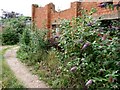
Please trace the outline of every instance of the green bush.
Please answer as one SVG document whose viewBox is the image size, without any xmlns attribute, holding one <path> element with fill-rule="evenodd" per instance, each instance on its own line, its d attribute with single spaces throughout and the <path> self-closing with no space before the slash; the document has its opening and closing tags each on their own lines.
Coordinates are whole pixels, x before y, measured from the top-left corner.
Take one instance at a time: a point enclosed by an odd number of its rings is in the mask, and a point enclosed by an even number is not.
<svg viewBox="0 0 120 90">
<path fill-rule="evenodd" d="M 63 64 L 62 69 L 63 76 L 67 74 L 68 75 L 68 79 L 64 82 L 61 77 L 61 79 L 59 79 L 59 83 L 63 84 L 64 87 L 75 88 L 88 88 L 91 90 L 99 89 L 100 88 L 112 90 L 113 89 L 118 89 L 120 88 L 120 84 L 119 80 L 120 76 L 120 65 L 119 67 L 120 59 L 120 53 L 119 48 L 120 50 L 120 44 L 119 46 L 120 39 L 118 34 L 119 32 L 118 28 L 116 29 L 106 27 L 102 27 L 105 29 L 101 30 L 101 22 L 93 20 L 89 14 L 88 16 L 85 12 L 83 15 L 83 16 L 76 18 L 71 21 L 65 20 L 61 26 L 61 33 L 59 42 L 60 42 L 59 46 L 63 49 L 63 52 L 58 52 L 58 57 Z M 115 26 L 116 25 L 119 23 L 119 19 L 118 21 L 112 22 L 111 21 L 111 25 Z"/>
<path fill-rule="evenodd" d="M 119 82 L 120 74 L 120 46 L 119 29 L 115 27 L 119 27 L 119 20 L 117 21 L 111 21 L 111 23 L 112 27 L 107 25 L 102 26 L 101 21 L 95 21 L 91 16 L 92 12 L 93 13 L 94 9 L 87 15 L 83 10 L 83 16 L 75 18 L 74 19 L 70 21 L 66 20 L 63 20 L 61 27 L 60 25 L 61 34 L 59 40 L 59 46 L 64 50 L 59 51 L 52 49 L 54 50 L 47 51 L 46 44 L 47 46 L 47 42 L 44 40 L 45 34 L 43 31 L 36 30 L 34 31 L 30 30 L 25 30 L 22 35 L 21 38 L 20 48 L 18 52 L 18 57 L 22 59 L 25 62 L 30 65 L 34 65 L 38 72 L 36 73 L 41 73 L 38 75 L 45 78 L 43 80 L 47 81 L 52 87 L 57 88 L 77 88 L 95 90 L 103 89 L 107 89 L 111 90 L 114 89 L 116 90 L 120 88 L 120 80 Z"/>
<path fill-rule="evenodd" d="M 17 43 L 18 41 L 19 43 L 19 37 L 15 30 L 13 30 L 6 28 L 8 29 L 4 29 L 4 31 L 2 33 L 2 45 L 13 45 Z"/>
<path fill-rule="evenodd" d="M 20 17 L 18 18 L 14 18 L 6 19 L 2 21 L 4 23 L 5 27 L 3 28 L 2 35 L 2 39 L 1 37 L 2 41 L 2 45 L 13 45 L 18 43 L 19 41 L 20 36 L 25 28 L 26 28 L 26 26 L 24 22 L 25 18 L 24 17 Z"/>
<path fill-rule="evenodd" d="M 47 53 L 47 48 L 46 50 L 47 43 L 48 42 L 44 40 L 45 33 L 46 32 L 42 30 L 38 30 L 32 31 L 28 30 L 29 28 L 25 30 L 24 31 L 22 35 L 21 34 L 20 44 L 20 48 L 18 52 L 18 57 L 25 61 L 26 62 L 31 65 L 32 64 L 34 64 L 41 61 L 45 59 L 47 57 L 45 56 Z"/>
</svg>

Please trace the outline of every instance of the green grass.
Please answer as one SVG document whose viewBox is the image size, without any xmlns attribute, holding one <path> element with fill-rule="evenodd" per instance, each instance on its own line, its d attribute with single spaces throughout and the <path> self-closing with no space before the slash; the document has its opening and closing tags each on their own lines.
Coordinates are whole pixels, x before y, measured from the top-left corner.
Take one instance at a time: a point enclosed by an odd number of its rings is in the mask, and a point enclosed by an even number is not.
<svg viewBox="0 0 120 90">
<path fill-rule="evenodd" d="M 61 65 L 60 61 L 58 60 L 55 54 L 56 54 L 54 51 L 50 50 L 49 52 L 48 50 L 48 55 L 45 57 L 48 57 L 44 60 L 42 60 L 42 61 L 37 63 L 37 62 L 31 65 L 29 65 L 29 61 L 28 60 L 24 60 L 20 59 L 21 61 L 22 62 L 26 64 L 28 68 L 32 68 L 31 71 L 32 73 L 38 76 L 40 80 L 42 80 L 48 84 L 50 86 L 48 87 L 55 88 L 60 88 L 61 87 L 61 83 L 59 83 L 59 81 L 60 80 L 64 78 L 63 76 L 62 78 L 61 72 L 59 68 Z M 18 53 L 18 55 L 19 55 L 23 54 L 21 57 L 25 56 L 24 55 L 24 53 Z M 58 83 L 60 84 L 58 86 L 57 83 Z"/>
<path fill-rule="evenodd" d="M 0 78 L 0 82 L 2 80 L 2 88 L 24 88 L 24 86 L 22 85 L 22 83 L 21 83 L 16 79 L 16 77 L 14 76 L 14 74 L 6 62 L 5 59 L 3 58 L 3 55 L 4 55 L 5 51 L 9 48 L 7 48 L 3 50 L 0 53 L 0 58 L 2 59 L 0 60 L 0 67 L 2 67 L 2 71 L 0 72 L 0 77 L 2 77 L 2 78 Z M 2 72 L 2 73 L 1 73 Z"/>
</svg>

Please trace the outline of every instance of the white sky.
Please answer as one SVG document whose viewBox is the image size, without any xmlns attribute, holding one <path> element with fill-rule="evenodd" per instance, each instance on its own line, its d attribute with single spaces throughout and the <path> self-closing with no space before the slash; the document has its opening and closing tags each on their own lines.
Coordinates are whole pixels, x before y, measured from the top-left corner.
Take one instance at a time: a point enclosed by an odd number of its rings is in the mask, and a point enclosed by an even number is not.
<svg viewBox="0 0 120 90">
<path fill-rule="evenodd" d="M 57 11 L 58 9 L 62 10 L 66 9 L 70 7 L 70 2 L 79 1 L 85 1 L 83 0 L 1 0 L 0 3 L 0 17 L 2 14 L 1 9 L 5 10 L 6 11 L 11 11 L 9 12 L 14 11 L 16 11 L 14 12 L 20 13 L 26 16 L 31 16 L 31 5 L 34 4 L 38 4 L 40 6 L 44 6 L 49 3 L 51 2 L 55 4 L 55 7 Z M 101 1 L 99 2 L 103 1 L 107 1 L 105 0 L 84 0 L 90 2 L 97 1 Z M 116 1 L 120 1 L 118 0 L 113 0 Z"/>
<path fill-rule="evenodd" d="M 26 16 L 31 16 L 31 5 L 34 4 L 38 4 L 39 6 L 43 6 L 51 2 L 53 2 L 55 5 L 56 10 L 61 9 L 59 10 L 63 10 L 66 9 L 70 7 L 70 2 L 78 1 L 80 0 L 1 0 L 0 3 L 0 17 L 2 14 L 1 9 L 5 10 L 6 11 L 11 11 L 9 12 L 14 11 L 20 13 Z"/>
</svg>

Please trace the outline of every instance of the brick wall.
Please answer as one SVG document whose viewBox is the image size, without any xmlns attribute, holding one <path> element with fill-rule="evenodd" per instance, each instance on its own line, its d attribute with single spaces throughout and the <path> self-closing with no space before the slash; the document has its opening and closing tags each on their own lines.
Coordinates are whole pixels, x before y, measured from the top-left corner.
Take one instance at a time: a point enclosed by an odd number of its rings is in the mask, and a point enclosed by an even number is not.
<svg viewBox="0 0 120 90">
<path fill-rule="evenodd" d="M 37 7 L 37 6 L 33 4 L 32 7 L 32 20 L 36 23 L 38 27 L 42 27 L 43 22 L 48 27 L 49 27 L 48 23 L 51 23 L 53 21 L 58 20 L 58 18 L 63 19 L 72 19 L 72 18 L 77 16 L 77 12 L 78 8 L 77 8 L 80 4 L 80 2 L 73 2 L 72 4 L 71 2 L 71 7 L 70 8 L 59 12 L 55 11 L 55 7 L 54 4 L 50 3 L 43 7 Z"/>
<path fill-rule="evenodd" d="M 81 8 L 84 8 L 88 10 L 89 11 L 92 9 L 90 8 L 94 8 L 98 11 L 92 15 L 95 16 L 100 16 L 105 15 L 108 14 L 106 15 L 110 14 L 114 14 L 119 12 L 120 11 L 115 8 L 116 9 L 112 10 L 107 8 L 102 8 L 97 6 L 102 2 L 82 2 L 81 4 Z M 113 5 L 117 4 L 119 0 L 113 0 Z M 108 0 L 106 0 L 106 1 L 107 1 Z"/>
<path fill-rule="evenodd" d="M 71 2 L 71 7 L 68 9 L 58 12 L 55 10 L 55 5 L 51 3 L 48 4 L 43 7 L 38 7 L 38 6 L 33 4 L 32 7 L 32 21 L 35 23 L 38 28 L 45 28 L 49 29 L 48 37 L 50 37 L 51 30 L 50 30 L 52 27 L 52 23 L 56 21 L 58 21 L 58 19 L 72 19 L 73 17 L 77 17 L 78 15 L 76 14 L 78 14 L 77 10 L 78 12 L 78 7 L 79 7 L 81 3 L 79 2 L 73 2 L 72 4 Z"/>
<path fill-rule="evenodd" d="M 48 18 L 47 15 L 48 17 L 47 12 L 47 6 L 43 7 L 37 7 L 36 5 L 32 5 L 32 21 L 36 24 L 38 28 L 42 28 L 42 27 L 47 28 L 47 20 Z M 44 26 L 45 26 L 46 27 L 44 27 Z"/>
<path fill-rule="evenodd" d="M 90 8 L 96 8 L 97 12 L 93 15 L 95 16 L 98 16 L 108 14 L 115 13 L 119 11 L 115 9 L 114 11 L 112 10 L 99 7 L 97 6 L 101 3 L 99 2 L 72 2 L 70 8 L 67 9 L 59 12 L 58 13 L 55 9 L 55 5 L 52 3 L 50 3 L 48 4 L 43 7 L 38 7 L 38 6 L 33 4 L 32 7 L 32 21 L 36 23 L 34 24 L 36 24 L 38 28 L 45 28 L 49 29 L 48 37 L 52 36 L 51 35 L 51 33 L 52 23 L 53 23 L 59 20 L 60 19 L 73 19 L 71 18 L 79 16 L 82 14 L 79 11 L 85 8 L 86 9 L 89 11 L 92 9 Z M 114 4 L 118 3 L 119 2 L 114 2 Z"/>
</svg>

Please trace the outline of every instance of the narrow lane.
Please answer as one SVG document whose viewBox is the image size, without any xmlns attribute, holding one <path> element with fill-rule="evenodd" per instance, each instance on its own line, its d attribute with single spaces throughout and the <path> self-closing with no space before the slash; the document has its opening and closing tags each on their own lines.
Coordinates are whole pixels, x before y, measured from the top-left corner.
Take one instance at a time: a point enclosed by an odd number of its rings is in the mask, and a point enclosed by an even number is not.
<svg viewBox="0 0 120 90">
<path fill-rule="evenodd" d="M 12 48 L 6 51 L 5 55 L 4 56 L 8 64 L 14 73 L 17 79 L 21 81 L 23 84 L 23 86 L 24 84 L 26 88 L 48 88 L 48 86 L 42 81 L 40 81 L 36 75 L 32 75 L 29 71 L 29 69 L 20 62 L 16 57 L 16 53 L 19 47 L 15 47 L 13 48 Z"/>
</svg>

